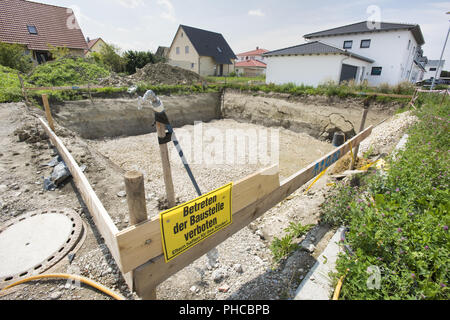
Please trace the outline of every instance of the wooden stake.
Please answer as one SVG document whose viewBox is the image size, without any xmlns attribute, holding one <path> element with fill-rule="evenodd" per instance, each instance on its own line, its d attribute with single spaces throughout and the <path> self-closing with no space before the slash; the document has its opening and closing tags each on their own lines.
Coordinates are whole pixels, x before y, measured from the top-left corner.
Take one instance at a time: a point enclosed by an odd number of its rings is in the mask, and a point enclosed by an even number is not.
<svg viewBox="0 0 450 320">
<path fill-rule="evenodd" d="M 361 121 L 359 132 L 360 133 L 364 131 L 365 124 L 367 117 L 369 109 L 370 103 L 369 101 L 366 101 L 364 105 L 364 109 Z M 354 149 L 353 153 L 354 155 L 351 162 L 350 170 L 354 170 L 355 168 L 358 157 L 359 147 L 359 143 Z"/>
<path fill-rule="evenodd" d="M 134 225 L 138 224 L 147 220 L 147 212 L 145 194 L 144 179 L 143 174 L 137 171 L 131 171 L 126 173 L 124 178 L 125 182 L 127 198 L 129 213 L 130 225 Z"/>
<path fill-rule="evenodd" d="M 167 144 L 160 145 L 160 150 L 163 169 L 164 179 L 167 199 L 169 208 L 175 207 L 175 196 L 173 183 L 169 156 Z M 165 125 L 158 122 L 156 122 L 157 133 L 159 138 L 163 138 L 166 136 Z"/>
<path fill-rule="evenodd" d="M 144 178 L 143 174 L 137 171 L 129 171 L 124 176 L 129 212 L 130 225 L 133 226 L 143 222 L 147 220 L 147 212 L 145 194 Z M 156 300 L 156 288 L 147 288 L 146 291 L 141 293 L 140 297 L 145 300 Z M 135 283 L 141 281 L 136 276 L 135 271 L 130 271 L 132 272 L 126 274 L 133 280 L 131 284 L 134 289 Z"/>
<path fill-rule="evenodd" d="M 55 130 L 55 129 L 52 116 L 51 113 L 49 104 L 48 99 L 46 94 L 42 94 L 42 100 L 44 105 L 47 121 L 50 127 L 54 132 Z"/>
<path fill-rule="evenodd" d="M 17 74 L 18 76 L 19 81 L 20 81 L 22 93 L 25 99 L 26 103 L 30 103 L 29 102 L 27 95 L 26 89 L 25 89 L 23 80 L 21 76 L 19 75 L 21 74 Z"/>
</svg>

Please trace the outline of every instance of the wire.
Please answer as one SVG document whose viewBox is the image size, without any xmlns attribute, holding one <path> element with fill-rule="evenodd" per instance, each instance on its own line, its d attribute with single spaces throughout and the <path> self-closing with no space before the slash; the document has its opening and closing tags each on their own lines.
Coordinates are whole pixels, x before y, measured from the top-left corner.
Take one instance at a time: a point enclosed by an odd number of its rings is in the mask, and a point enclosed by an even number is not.
<svg viewBox="0 0 450 320">
<path fill-rule="evenodd" d="M 88 278 L 82 276 L 67 274 L 43 274 L 29 277 L 18 281 L 7 286 L 0 291 L 6 290 L 15 286 L 31 281 L 43 279 L 48 278 L 53 278 L 51 279 L 58 278 L 76 280 L 84 283 L 91 286 L 108 295 L 117 300 L 127 300 L 123 296 L 114 292 L 108 288 Z"/>
</svg>

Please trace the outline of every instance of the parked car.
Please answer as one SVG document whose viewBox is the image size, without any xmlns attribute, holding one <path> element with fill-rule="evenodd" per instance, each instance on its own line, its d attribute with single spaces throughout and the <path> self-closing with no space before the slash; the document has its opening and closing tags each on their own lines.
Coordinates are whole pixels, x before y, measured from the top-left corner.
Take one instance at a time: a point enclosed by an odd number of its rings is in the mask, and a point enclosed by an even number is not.
<svg viewBox="0 0 450 320">
<path fill-rule="evenodd" d="M 423 80 L 419 82 L 416 83 L 416 85 L 421 86 L 431 86 L 433 81 L 433 78 L 428 78 L 430 79 Z M 435 85 L 443 85 L 450 84 L 450 79 L 438 79 L 435 81 Z"/>
</svg>

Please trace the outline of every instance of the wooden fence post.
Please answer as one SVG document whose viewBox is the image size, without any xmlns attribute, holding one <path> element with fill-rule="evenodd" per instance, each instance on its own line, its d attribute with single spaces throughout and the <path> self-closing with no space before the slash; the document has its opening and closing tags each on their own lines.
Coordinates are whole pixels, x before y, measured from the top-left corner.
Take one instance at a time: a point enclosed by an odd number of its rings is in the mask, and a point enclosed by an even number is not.
<svg viewBox="0 0 450 320">
<path fill-rule="evenodd" d="M 369 110 L 370 105 L 370 101 L 367 99 L 364 103 L 364 109 L 361 121 L 359 132 L 360 133 L 364 131 L 365 124 Z M 350 170 L 354 170 L 355 168 L 358 157 L 359 149 L 360 145 L 358 144 L 354 149 L 353 156 L 354 154 L 354 156 L 351 161 L 351 163 Z"/>
<path fill-rule="evenodd" d="M 129 213 L 130 225 L 134 225 L 138 224 L 147 220 L 147 212 L 145 194 L 144 179 L 143 174 L 137 171 L 130 171 L 125 174 L 124 179 L 125 183 Z"/>
<path fill-rule="evenodd" d="M 21 84 L 21 88 L 23 96 L 24 96 L 25 102 L 29 104 L 28 96 L 27 95 L 26 88 L 25 88 L 23 80 L 19 73 L 17 74 L 20 84 Z"/>
<path fill-rule="evenodd" d="M 42 100 L 44 105 L 47 121 L 51 129 L 55 132 L 55 129 L 52 116 L 51 113 L 49 104 L 48 99 L 46 94 L 42 94 Z"/>
<path fill-rule="evenodd" d="M 167 199 L 169 208 L 175 207 L 175 195 L 173 183 L 171 170 L 168 149 L 167 144 L 160 144 L 160 150 L 163 169 L 164 179 Z M 159 138 L 164 138 L 166 135 L 165 125 L 158 122 L 156 122 L 157 133 Z"/>
<path fill-rule="evenodd" d="M 131 226 L 136 225 L 143 222 L 147 220 L 147 212 L 145 194 L 144 177 L 142 173 L 137 171 L 128 171 L 124 177 L 126 190 L 130 224 Z M 156 300 L 156 288 L 151 288 L 146 290 L 146 292 L 140 292 L 139 294 L 142 299 L 147 300 Z M 133 285 L 131 286 L 135 287 L 135 283 L 141 281 L 136 276 L 135 271 L 130 272 Z"/>
</svg>

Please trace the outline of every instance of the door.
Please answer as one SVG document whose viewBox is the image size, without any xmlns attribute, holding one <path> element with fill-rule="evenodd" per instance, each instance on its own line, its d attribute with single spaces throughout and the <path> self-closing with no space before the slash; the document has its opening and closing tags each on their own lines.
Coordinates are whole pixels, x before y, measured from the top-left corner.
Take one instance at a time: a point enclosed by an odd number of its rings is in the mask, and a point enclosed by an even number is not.
<svg viewBox="0 0 450 320">
<path fill-rule="evenodd" d="M 344 64 L 343 63 L 341 73 L 340 82 L 352 80 L 354 80 L 356 79 L 357 71 L 358 67 L 350 65 Z"/>
<path fill-rule="evenodd" d="M 223 64 L 221 64 L 219 70 L 219 76 L 223 76 L 223 71 L 224 67 Z"/>
</svg>

